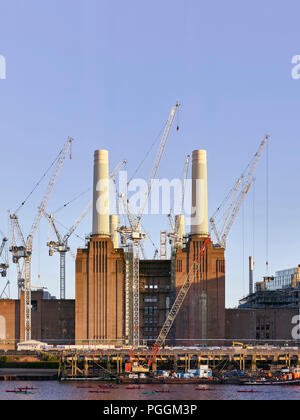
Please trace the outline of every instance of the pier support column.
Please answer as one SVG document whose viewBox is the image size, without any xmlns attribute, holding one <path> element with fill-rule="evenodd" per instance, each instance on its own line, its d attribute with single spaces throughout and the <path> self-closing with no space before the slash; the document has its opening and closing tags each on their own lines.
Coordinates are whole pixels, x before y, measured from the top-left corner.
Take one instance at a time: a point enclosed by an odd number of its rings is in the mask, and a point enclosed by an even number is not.
<svg viewBox="0 0 300 420">
<path fill-rule="evenodd" d="M 116 363 L 117 375 L 119 375 L 120 371 L 119 357 L 117 354 Z"/>
<path fill-rule="evenodd" d="M 89 368 L 89 364 L 88 357 L 85 356 L 84 359 L 84 376 L 87 377 L 88 375 Z"/>
<path fill-rule="evenodd" d="M 111 361 L 110 356 L 107 356 L 107 371 L 108 369 L 111 373 Z"/>
<path fill-rule="evenodd" d="M 251 364 L 251 368 L 252 372 L 255 372 L 257 369 L 256 361 L 256 357 L 254 354 L 252 357 Z"/>
<path fill-rule="evenodd" d="M 157 371 L 157 360 L 158 359 L 154 358 L 152 364 L 152 371 L 156 373 Z"/>
<path fill-rule="evenodd" d="M 197 368 L 200 369 L 201 365 L 201 358 L 202 357 L 198 356 L 197 361 Z"/>
<path fill-rule="evenodd" d="M 75 358 L 72 354 L 72 377 L 74 377 L 76 372 L 75 365 Z"/>
<path fill-rule="evenodd" d="M 173 371 L 176 372 L 177 372 L 177 364 L 178 356 L 176 355 L 174 355 L 173 360 Z"/>
<path fill-rule="evenodd" d="M 185 373 L 187 373 L 188 367 L 188 356 L 189 355 L 185 354 Z"/>
</svg>

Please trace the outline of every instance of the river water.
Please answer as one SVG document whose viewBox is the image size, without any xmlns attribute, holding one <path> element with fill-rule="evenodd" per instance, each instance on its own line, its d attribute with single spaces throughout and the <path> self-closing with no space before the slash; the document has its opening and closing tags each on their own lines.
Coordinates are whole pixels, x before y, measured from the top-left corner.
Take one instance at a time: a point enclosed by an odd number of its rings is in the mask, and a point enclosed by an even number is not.
<svg viewBox="0 0 300 420">
<path fill-rule="evenodd" d="M 28 381 L 24 382 L 0 382 L 0 400 L 105 400 L 109 401 L 130 400 L 144 400 L 148 401 L 163 400 L 232 400 L 300 400 L 300 386 L 270 386 L 242 387 L 227 385 L 210 386 L 208 391 L 206 386 L 188 385 L 190 384 L 178 385 L 143 385 L 141 390 L 131 390 L 125 385 L 114 385 L 117 389 L 110 390 L 109 393 L 96 393 L 95 391 L 101 390 L 99 383 L 91 382 L 83 382 L 77 383 L 49 381 L 33 382 Z M 26 395 L 7 392 L 6 391 L 28 386 L 27 387 L 37 388 Z M 160 393 L 155 391 L 169 391 L 171 392 Z M 238 391 L 256 391 L 247 393 Z"/>
</svg>

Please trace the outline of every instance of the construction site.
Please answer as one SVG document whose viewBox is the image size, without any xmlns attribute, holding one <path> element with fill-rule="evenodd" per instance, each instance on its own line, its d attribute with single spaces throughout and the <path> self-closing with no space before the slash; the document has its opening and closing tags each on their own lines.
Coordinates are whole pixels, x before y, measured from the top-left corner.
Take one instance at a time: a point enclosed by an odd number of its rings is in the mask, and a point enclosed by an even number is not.
<svg viewBox="0 0 300 420">
<path fill-rule="evenodd" d="M 88 352 L 100 352 L 100 362 L 110 363 L 110 356 L 116 355 L 116 372 L 130 371 L 134 363 L 138 372 L 148 372 L 151 366 L 157 371 L 157 364 L 173 364 L 184 363 L 184 370 L 188 372 L 195 357 L 194 369 L 200 369 L 203 363 L 209 365 L 226 360 L 239 362 L 241 370 L 247 364 L 253 367 L 257 359 L 269 358 L 269 351 L 248 354 L 247 349 L 237 354 L 231 350 L 232 342 L 244 340 L 256 344 L 269 340 L 280 346 L 292 341 L 290 320 L 299 313 L 299 306 L 281 307 L 275 310 L 268 307 L 225 309 L 225 277 L 226 269 L 225 250 L 228 236 L 254 180 L 256 169 L 270 136 L 263 139 L 245 171 L 234 184 L 230 192 L 212 217 L 208 218 L 207 151 L 199 148 L 186 156 L 182 186 L 181 211 L 177 214 L 169 213 L 170 231 L 160 231 L 160 246 L 152 259 L 143 259 L 146 234 L 143 230 L 142 219 L 180 104 L 177 103 L 172 109 L 164 128 L 145 194 L 137 213 L 132 211 L 129 197 L 118 189 L 117 176 L 126 161 L 121 162 L 111 173 L 109 165 L 109 151 L 100 149 L 94 152 L 93 200 L 65 235 L 60 234 L 54 216 L 47 213 L 47 205 L 62 167 L 73 141 L 70 137 L 57 157 L 53 173 L 28 236 L 24 236 L 17 213 L 9 213 L 11 237 L 2 236 L 0 273 L 4 280 L 11 263 L 8 254 L 17 269 L 18 300 L 11 300 L 6 295 L 8 283 L 2 292 L 0 302 L 0 350 L 40 350 L 67 351 L 61 360 L 61 375 L 75 376 L 80 372 L 90 372 Z M 56 299 L 43 290 L 34 290 L 31 281 L 31 269 L 34 237 L 44 216 L 58 239 L 47 243 L 50 256 L 57 252 L 60 256 L 60 298 Z M 66 300 L 66 255 L 70 250 L 68 240 L 92 208 L 92 228 L 84 247 L 78 248 L 75 263 L 75 300 Z M 186 183 L 191 160 L 191 209 L 190 226 L 186 223 L 183 209 Z M 283 358 L 289 364 L 293 361 L 298 364 L 298 352 L 280 352 L 273 360 Z M 253 257 L 249 258 L 249 297 L 254 294 Z M 110 214 L 110 189 L 113 184 L 116 203 L 116 214 Z M 121 223 L 121 208 L 127 220 L 126 224 Z M 81 352 L 80 369 L 75 352 Z M 221 223 L 216 223 L 222 213 Z"/>
</svg>

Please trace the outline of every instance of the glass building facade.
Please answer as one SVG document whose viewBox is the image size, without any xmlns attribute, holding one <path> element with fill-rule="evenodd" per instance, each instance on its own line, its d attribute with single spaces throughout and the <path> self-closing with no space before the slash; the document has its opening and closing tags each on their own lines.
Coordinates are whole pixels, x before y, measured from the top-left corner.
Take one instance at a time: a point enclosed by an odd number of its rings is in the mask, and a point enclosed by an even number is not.
<svg viewBox="0 0 300 420">
<path fill-rule="evenodd" d="M 272 281 L 269 280 L 264 282 L 265 286 L 265 290 L 276 290 L 288 288 L 295 288 L 300 286 L 300 267 L 285 270 L 277 271 Z"/>
</svg>

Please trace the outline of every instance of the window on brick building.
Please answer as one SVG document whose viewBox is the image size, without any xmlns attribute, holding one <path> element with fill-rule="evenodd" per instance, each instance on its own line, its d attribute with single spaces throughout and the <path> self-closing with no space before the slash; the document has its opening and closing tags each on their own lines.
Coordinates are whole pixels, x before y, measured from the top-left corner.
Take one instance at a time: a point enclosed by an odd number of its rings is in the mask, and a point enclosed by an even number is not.
<svg viewBox="0 0 300 420">
<path fill-rule="evenodd" d="M 37 311 L 38 307 L 38 305 L 37 301 L 31 301 L 31 305 L 32 311 Z"/>
<path fill-rule="evenodd" d="M 146 303 L 157 303 L 157 298 L 145 298 L 144 301 Z"/>
</svg>

